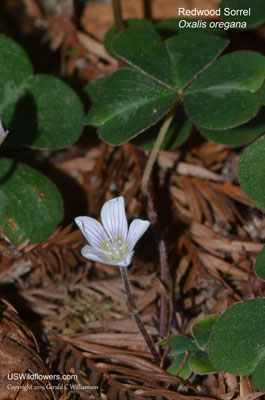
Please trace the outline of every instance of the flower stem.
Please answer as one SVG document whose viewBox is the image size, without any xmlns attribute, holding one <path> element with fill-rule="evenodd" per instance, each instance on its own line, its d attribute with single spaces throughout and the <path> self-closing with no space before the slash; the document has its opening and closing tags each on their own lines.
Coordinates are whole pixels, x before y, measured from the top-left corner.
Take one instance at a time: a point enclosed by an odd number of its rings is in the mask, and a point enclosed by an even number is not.
<svg viewBox="0 0 265 400">
<path fill-rule="evenodd" d="M 141 185 L 141 189 L 144 196 L 148 196 L 148 185 L 153 166 L 157 158 L 158 153 L 163 142 L 166 134 L 174 116 L 175 112 L 175 107 L 173 107 L 166 117 L 163 124 L 160 129 L 159 133 L 157 137 L 153 148 L 151 152 L 147 161 L 146 166 L 144 171 Z"/>
<path fill-rule="evenodd" d="M 161 358 L 155 347 L 153 340 L 147 331 L 140 317 L 139 312 L 136 306 L 136 304 L 132 295 L 131 290 L 127 267 L 120 267 L 120 271 L 122 280 L 124 286 L 124 290 L 126 295 L 126 301 L 128 309 L 138 328 L 149 349 L 153 356 L 157 364 L 160 364 L 161 360 Z"/>
</svg>

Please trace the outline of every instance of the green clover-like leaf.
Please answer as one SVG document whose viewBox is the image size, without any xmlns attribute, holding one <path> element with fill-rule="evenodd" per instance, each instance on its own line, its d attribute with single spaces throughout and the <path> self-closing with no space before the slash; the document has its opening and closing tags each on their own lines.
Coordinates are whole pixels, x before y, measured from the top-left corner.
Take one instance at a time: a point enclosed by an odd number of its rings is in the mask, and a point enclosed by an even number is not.
<svg viewBox="0 0 265 400">
<path fill-rule="evenodd" d="M 265 326 L 265 299 L 251 299 L 234 305 L 226 310 L 219 318 L 213 330 L 210 341 L 210 359 L 220 370 L 236 374 L 244 375 L 248 375 L 252 374 L 258 363 L 265 357 L 265 338 L 264 334 Z"/>
<path fill-rule="evenodd" d="M 66 84 L 60 80 L 52 76 L 38 74 L 33 76 L 33 69 L 30 60 L 20 45 L 4 35 L 0 35 L 0 114 L 4 127 L 10 131 L 4 145 L 15 146 L 19 146 L 23 145 L 35 148 L 40 148 L 57 149 L 68 146 L 78 139 L 81 133 L 83 125 L 83 107 L 76 93 Z"/>
<path fill-rule="evenodd" d="M 39 242 L 45 239 L 50 235 L 62 218 L 63 212 L 63 203 L 60 194 L 54 184 L 46 177 L 34 169 L 24 164 L 4 158 L 0 158 L 0 228 L 14 244 L 18 244 L 28 239 L 33 243 Z"/>
<path fill-rule="evenodd" d="M 243 189 L 246 193 L 261 209 L 265 211 L 265 165 L 264 161 L 265 159 L 265 135 L 259 138 L 253 143 L 246 148 L 242 154 L 240 159 L 238 172 L 241 185 Z"/>
</svg>

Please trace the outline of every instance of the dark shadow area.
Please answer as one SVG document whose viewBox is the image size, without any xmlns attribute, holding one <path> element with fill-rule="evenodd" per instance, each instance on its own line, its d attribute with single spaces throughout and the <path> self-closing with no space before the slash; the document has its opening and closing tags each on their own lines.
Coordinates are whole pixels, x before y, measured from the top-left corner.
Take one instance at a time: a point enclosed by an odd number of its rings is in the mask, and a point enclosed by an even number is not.
<svg viewBox="0 0 265 400">
<path fill-rule="evenodd" d="M 174 150 L 178 147 L 182 140 L 185 140 L 185 130 L 188 130 L 187 126 L 188 118 L 186 114 L 182 102 L 177 108 L 176 113 L 170 126 L 166 134 L 165 138 L 161 147 L 161 150 Z M 142 149 L 151 150 L 154 144 L 160 130 L 164 122 L 164 118 L 162 119 L 130 141 L 131 144 Z"/>
<path fill-rule="evenodd" d="M 36 338 L 40 349 L 40 354 L 42 357 L 46 350 L 46 344 L 45 337 L 43 334 L 43 329 L 44 327 L 42 323 L 42 316 L 32 310 L 32 304 L 26 300 L 23 296 L 20 295 L 19 290 L 15 284 L 10 283 L 5 285 L 1 286 L 1 298 L 7 301 L 15 308 L 18 313 L 18 317 L 28 326 L 30 326 L 30 329 Z"/>
<path fill-rule="evenodd" d="M 26 11 L 25 3 L 18 1 L 10 2 L 7 0 L 0 0 L 0 11 L 2 19 L 7 23 L 2 27 L 1 32 L 2 32 L 19 43 L 24 49 L 28 55 L 34 67 L 35 73 L 54 73 L 58 72 L 60 65 L 60 51 L 55 52 L 50 50 L 49 43 L 43 41 L 43 36 L 45 32 L 44 27 L 33 25 L 32 20 Z"/>
<path fill-rule="evenodd" d="M 9 125 L 5 127 L 9 132 L 5 140 L 4 145 L 7 146 L 17 146 L 26 144 L 31 145 L 34 141 L 38 135 L 37 114 L 37 110 L 34 98 L 31 94 L 25 94 L 16 104 L 12 119 Z M 4 173 L 4 175 L 0 176 L 0 184 L 4 184 L 12 177 L 16 170 L 18 163 L 14 159 L 8 171 Z M 2 153 L 3 148 L 1 148 Z"/>
<path fill-rule="evenodd" d="M 264 39 L 260 36 L 252 29 L 243 31 L 237 30 L 232 30 L 232 29 L 228 31 L 228 37 L 230 40 L 230 44 L 228 48 L 229 52 L 241 50 L 249 50 L 258 52 L 264 55 L 265 55 L 265 43 Z"/>
<path fill-rule="evenodd" d="M 68 174 L 56 168 L 51 158 L 47 159 L 42 157 L 42 152 L 36 150 L 26 149 L 21 149 L 17 155 L 16 153 L 18 149 L 13 148 L 11 149 L 5 149 L 4 156 L 10 158 L 16 158 L 16 161 L 13 161 L 14 167 L 12 165 L 12 171 L 9 171 L 3 178 L 7 181 L 15 171 L 15 165 L 21 162 L 41 173 L 52 182 L 53 182 L 62 196 L 64 209 L 63 226 L 70 224 L 68 223 L 73 223 L 74 218 L 79 215 L 86 215 L 87 213 L 88 207 L 86 195 L 84 189 L 80 186 L 75 178 Z M 53 158 L 56 160 L 56 151 Z M 0 183 L 2 182 L 0 176 Z M 59 158 L 59 152 L 57 154 Z"/>
<path fill-rule="evenodd" d="M 20 98 L 16 104 L 11 123 L 7 126 L 9 133 L 6 138 L 5 143 L 6 146 L 12 146 L 17 147 L 23 145 L 29 146 L 33 144 L 36 139 L 39 135 L 38 129 L 37 114 L 37 109 L 34 97 L 31 94 L 27 93 L 21 99 Z"/>
<path fill-rule="evenodd" d="M 69 224 L 74 222 L 74 218 L 80 215 L 87 215 L 87 210 L 88 208 L 86 195 L 84 190 L 78 183 L 76 179 L 65 173 L 55 168 L 50 164 L 43 164 L 37 166 L 33 165 L 38 171 L 42 173 L 54 183 L 58 189 L 63 199 L 64 207 L 64 214 L 63 225 L 65 226 Z"/>
<path fill-rule="evenodd" d="M 0 176 L 0 185 L 2 185 L 6 183 L 13 175 L 15 172 L 17 168 L 18 162 L 17 162 L 13 160 L 13 161 L 10 167 L 7 172 Z"/>
</svg>

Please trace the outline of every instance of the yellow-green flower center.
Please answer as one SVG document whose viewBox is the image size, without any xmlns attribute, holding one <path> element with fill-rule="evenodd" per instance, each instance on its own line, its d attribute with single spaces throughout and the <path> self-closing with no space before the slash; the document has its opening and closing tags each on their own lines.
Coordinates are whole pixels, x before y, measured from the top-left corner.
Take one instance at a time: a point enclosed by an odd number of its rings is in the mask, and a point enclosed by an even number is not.
<svg viewBox="0 0 265 400">
<path fill-rule="evenodd" d="M 102 247 L 103 251 L 105 252 L 104 257 L 105 260 L 109 262 L 118 262 L 122 260 L 128 253 L 128 247 L 126 243 L 122 240 L 120 236 L 119 236 L 112 238 L 107 241 L 103 242 Z"/>
</svg>

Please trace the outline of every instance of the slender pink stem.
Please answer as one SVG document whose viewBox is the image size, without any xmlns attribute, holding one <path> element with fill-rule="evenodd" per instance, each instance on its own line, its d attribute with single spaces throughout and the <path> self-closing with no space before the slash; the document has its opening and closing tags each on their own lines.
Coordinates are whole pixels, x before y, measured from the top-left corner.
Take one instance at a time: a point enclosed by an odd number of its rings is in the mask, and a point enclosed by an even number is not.
<svg viewBox="0 0 265 400">
<path fill-rule="evenodd" d="M 138 328 L 140 332 L 155 360 L 157 364 L 160 364 L 161 360 L 161 358 L 156 348 L 152 338 L 147 331 L 141 319 L 133 297 L 131 292 L 131 288 L 128 274 L 128 270 L 127 267 L 120 267 L 120 271 L 122 280 L 124 286 L 124 290 L 126 295 L 126 301 L 128 309 Z"/>
<path fill-rule="evenodd" d="M 163 294 L 161 294 L 160 301 L 161 299 L 160 316 L 160 335 L 163 339 L 167 334 L 168 315 L 169 307 L 169 302 L 168 297 Z M 161 281 L 164 283 L 165 287 L 168 287 L 168 280 L 169 282 L 168 271 L 167 258 L 165 242 L 162 238 L 160 238 L 159 247 L 160 260 L 161 274 Z"/>
</svg>

